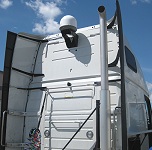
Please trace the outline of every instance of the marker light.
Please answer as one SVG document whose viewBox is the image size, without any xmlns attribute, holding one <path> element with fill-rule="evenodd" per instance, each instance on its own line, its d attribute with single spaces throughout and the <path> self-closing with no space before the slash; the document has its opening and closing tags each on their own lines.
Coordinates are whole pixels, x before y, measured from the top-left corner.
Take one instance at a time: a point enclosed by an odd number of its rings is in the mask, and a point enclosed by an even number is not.
<svg viewBox="0 0 152 150">
<path fill-rule="evenodd" d="M 88 139 L 92 139 L 93 137 L 93 132 L 91 131 L 87 131 L 86 135 Z"/>
<path fill-rule="evenodd" d="M 44 134 L 47 139 L 50 135 L 50 131 L 49 130 L 46 130 L 45 129 Z"/>
</svg>

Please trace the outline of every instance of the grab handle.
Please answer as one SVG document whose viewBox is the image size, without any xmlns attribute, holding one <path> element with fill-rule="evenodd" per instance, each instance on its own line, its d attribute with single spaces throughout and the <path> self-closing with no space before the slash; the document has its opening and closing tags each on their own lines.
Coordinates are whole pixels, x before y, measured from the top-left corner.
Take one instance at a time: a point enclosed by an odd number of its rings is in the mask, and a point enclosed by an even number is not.
<svg viewBox="0 0 152 150">
<path fill-rule="evenodd" d="M 1 135 L 1 146 L 4 146 L 5 148 L 5 144 L 3 142 L 3 138 L 4 126 L 5 118 L 5 114 L 7 114 L 9 112 L 5 110 L 3 113 L 2 120 Z"/>
</svg>

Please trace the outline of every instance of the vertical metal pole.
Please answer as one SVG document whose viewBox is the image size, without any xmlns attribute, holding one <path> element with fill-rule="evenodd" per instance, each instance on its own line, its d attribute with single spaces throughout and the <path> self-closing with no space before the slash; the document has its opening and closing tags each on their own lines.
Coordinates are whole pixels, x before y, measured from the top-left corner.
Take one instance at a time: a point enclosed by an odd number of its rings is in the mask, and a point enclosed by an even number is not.
<svg viewBox="0 0 152 150">
<path fill-rule="evenodd" d="M 100 148 L 100 100 L 97 100 L 96 103 L 96 150 L 99 150 Z"/>
<path fill-rule="evenodd" d="M 105 8 L 104 6 L 100 6 L 98 9 L 99 14 L 100 18 L 100 51 L 101 69 L 101 89 L 100 106 L 100 149 L 103 150 L 111 150 L 111 114 L 109 93 L 108 80 L 108 57 L 107 40 L 107 28 L 106 15 Z"/>
</svg>

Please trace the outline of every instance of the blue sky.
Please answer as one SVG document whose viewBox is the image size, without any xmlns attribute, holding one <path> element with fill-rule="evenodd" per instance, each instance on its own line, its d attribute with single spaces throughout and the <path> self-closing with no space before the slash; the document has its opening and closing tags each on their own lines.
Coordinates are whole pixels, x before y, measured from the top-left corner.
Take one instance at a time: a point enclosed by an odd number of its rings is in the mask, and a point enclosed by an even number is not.
<svg viewBox="0 0 152 150">
<path fill-rule="evenodd" d="M 0 70 L 3 70 L 3 66 L 5 49 L 6 38 L 6 34 L 8 30 L 16 33 L 20 32 L 24 32 L 36 34 L 46 34 L 44 35 L 52 34 L 58 32 L 59 22 L 61 18 L 65 15 L 69 14 L 74 16 L 77 20 L 78 24 L 78 28 L 84 27 L 100 23 L 99 20 L 97 9 L 99 5 L 105 5 L 107 13 L 107 18 L 110 19 L 113 15 L 115 11 L 115 0 L 0 0 Z M 152 0 L 120 0 L 123 22 L 123 26 L 124 32 L 140 64 L 144 74 L 149 89 L 152 94 L 152 59 L 151 61 L 152 53 L 152 31 L 151 27 L 152 23 Z"/>
</svg>

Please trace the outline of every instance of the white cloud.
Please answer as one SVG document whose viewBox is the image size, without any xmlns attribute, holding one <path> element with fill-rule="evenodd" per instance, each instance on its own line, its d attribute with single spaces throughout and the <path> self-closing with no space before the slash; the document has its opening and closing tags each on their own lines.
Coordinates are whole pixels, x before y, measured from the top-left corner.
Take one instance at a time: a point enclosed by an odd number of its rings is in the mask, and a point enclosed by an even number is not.
<svg viewBox="0 0 152 150">
<path fill-rule="evenodd" d="M 13 3 L 13 1 L 11 0 L 0 0 L 0 7 L 4 9 L 6 9 L 12 5 Z"/>
<path fill-rule="evenodd" d="M 138 3 L 139 2 L 147 3 L 151 3 L 152 1 L 152 0 L 131 0 L 131 3 L 134 5 Z"/>
<path fill-rule="evenodd" d="M 133 5 L 137 4 L 137 0 L 131 0 L 131 2 Z"/>
<path fill-rule="evenodd" d="M 148 89 L 150 94 L 150 99 L 152 103 L 152 83 L 146 82 L 147 84 Z"/>
<path fill-rule="evenodd" d="M 41 0 L 33 0 L 29 2 L 25 2 L 25 3 L 28 7 L 32 8 L 40 20 L 40 22 L 36 23 L 35 24 L 33 30 L 33 32 L 37 32 L 42 34 L 55 33 L 59 30 L 59 23 L 54 20 L 58 17 L 58 16 L 62 14 L 61 8 L 58 6 L 60 6 L 64 3 L 62 2 L 67 2 L 64 0 L 52 0 L 51 2 L 49 1 L 44 2 Z"/>
</svg>

